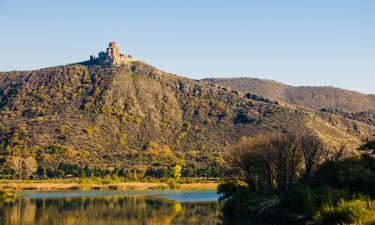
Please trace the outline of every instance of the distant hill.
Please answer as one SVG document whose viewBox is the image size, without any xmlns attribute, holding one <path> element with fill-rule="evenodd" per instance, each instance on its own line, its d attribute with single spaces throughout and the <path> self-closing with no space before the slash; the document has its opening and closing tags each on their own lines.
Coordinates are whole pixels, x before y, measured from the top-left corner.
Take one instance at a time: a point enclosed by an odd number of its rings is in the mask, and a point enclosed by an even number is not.
<svg viewBox="0 0 375 225">
<path fill-rule="evenodd" d="M 243 92 L 247 92 L 274 100 L 283 101 L 292 104 L 300 105 L 306 107 L 316 110 L 321 110 L 333 113 L 338 113 L 343 116 L 348 115 L 352 118 L 357 118 L 367 120 L 375 121 L 375 94 L 370 94 L 368 95 L 353 91 L 332 87 L 322 86 L 324 87 L 302 86 L 297 87 L 288 85 L 271 80 L 252 78 L 208 78 L 203 81 L 242 91 Z"/>
<path fill-rule="evenodd" d="M 56 165 L 61 161 L 69 163 L 103 168 L 124 167 L 134 168 L 138 171 L 144 172 L 147 167 L 177 163 L 190 166 L 195 169 L 211 167 L 222 161 L 223 155 L 229 147 L 242 137 L 262 132 L 280 131 L 294 129 L 304 131 L 309 130 L 324 138 L 328 145 L 336 146 L 342 143 L 357 145 L 361 139 L 374 132 L 374 126 L 342 117 L 331 113 L 315 111 L 301 107 L 246 95 L 249 91 L 275 99 L 285 99 L 292 103 L 304 102 L 315 109 L 327 106 L 346 106 L 346 109 L 369 109 L 374 103 L 372 97 L 339 89 L 325 88 L 321 89 L 325 95 L 316 89 L 309 89 L 310 98 L 303 98 L 304 88 L 295 88 L 269 81 L 241 79 L 225 80 L 220 79 L 197 81 L 164 72 L 147 64 L 135 61 L 121 66 L 93 66 L 75 65 L 54 67 L 31 71 L 0 72 L 0 152 L 1 150 L 0 167 L 11 157 L 35 157 L 40 165 Z M 334 105 L 333 96 L 349 93 Z M 244 91 L 233 90 L 205 82 L 208 81 Z M 328 100 L 313 104 L 316 99 L 323 99 L 323 95 Z M 346 101 L 352 97 L 354 107 Z"/>
</svg>

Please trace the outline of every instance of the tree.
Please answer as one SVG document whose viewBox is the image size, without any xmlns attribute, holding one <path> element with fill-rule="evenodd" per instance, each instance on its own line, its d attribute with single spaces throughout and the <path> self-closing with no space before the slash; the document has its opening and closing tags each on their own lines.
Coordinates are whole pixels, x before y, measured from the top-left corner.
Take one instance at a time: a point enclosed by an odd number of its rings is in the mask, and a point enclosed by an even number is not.
<svg viewBox="0 0 375 225">
<path fill-rule="evenodd" d="M 182 168 L 180 165 L 176 164 L 173 168 L 173 177 L 178 180 L 181 178 L 181 174 Z"/>
<path fill-rule="evenodd" d="M 349 150 L 348 152 L 347 146 L 344 144 L 342 144 L 338 146 L 338 148 L 333 149 L 333 152 L 328 156 L 326 160 L 332 161 L 336 161 L 334 162 L 347 158 L 348 158 L 353 155 L 352 154 Z"/>
<path fill-rule="evenodd" d="M 274 133 L 269 135 L 259 135 L 249 138 L 244 138 L 241 143 L 234 147 L 231 152 L 230 165 L 233 169 L 237 167 L 233 172 L 242 176 L 247 184 L 255 190 L 259 191 L 264 191 L 270 193 L 274 192 L 276 188 L 279 189 L 287 189 L 296 177 L 297 169 L 301 161 L 301 154 L 297 140 L 297 136 L 293 134 Z"/>
<path fill-rule="evenodd" d="M 274 158 L 276 166 L 276 183 L 279 190 L 285 190 L 289 189 L 290 184 L 294 181 L 296 177 L 297 171 L 299 169 L 301 160 L 303 155 L 300 148 L 301 146 L 299 142 L 300 136 L 293 133 L 279 133 L 275 134 L 271 140 L 271 144 L 275 155 Z"/>
<path fill-rule="evenodd" d="M 304 165 L 305 169 L 304 176 L 304 181 L 308 181 L 310 178 L 313 171 L 317 166 L 321 160 L 322 157 L 324 152 L 325 152 L 325 148 L 323 144 L 320 139 L 316 136 L 312 134 L 304 134 L 300 139 L 302 152 L 303 152 Z"/>
<path fill-rule="evenodd" d="M 159 179 L 162 178 L 172 177 L 172 171 L 168 170 L 170 169 L 163 167 L 154 168 L 156 167 L 149 167 L 145 173 L 145 176 L 159 178 Z"/>
<path fill-rule="evenodd" d="M 37 171 L 37 164 L 35 158 L 31 156 L 24 158 L 17 156 L 10 156 L 6 157 L 5 167 L 11 170 L 12 174 L 16 177 L 21 178 L 28 178 Z"/>
<path fill-rule="evenodd" d="M 119 176 L 123 177 L 127 177 L 129 173 L 129 171 L 122 167 L 121 167 L 118 173 Z"/>
<path fill-rule="evenodd" d="M 40 165 L 39 165 L 37 169 L 36 173 L 39 177 L 44 178 L 46 175 L 46 168 Z"/>
<path fill-rule="evenodd" d="M 112 175 L 119 176 L 119 168 L 115 167 L 113 171 L 112 170 Z"/>
<path fill-rule="evenodd" d="M 271 163 L 272 159 L 270 157 L 270 143 L 268 138 L 264 135 L 258 135 L 258 136 L 249 138 L 245 138 L 241 140 L 239 144 L 235 145 L 229 153 L 228 160 L 229 170 L 227 174 L 229 179 L 233 179 L 234 180 L 238 179 L 246 183 L 248 187 L 256 191 L 267 189 L 270 190 L 270 186 L 273 183 L 269 181 L 273 179 L 272 174 L 273 169 Z"/>
<path fill-rule="evenodd" d="M 12 173 L 15 177 L 20 177 L 21 175 L 23 160 L 21 157 L 15 156 L 7 156 L 6 159 L 5 164 L 6 168 L 10 169 Z"/>
<path fill-rule="evenodd" d="M 297 182 L 298 177 L 297 174 L 301 172 L 304 176 L 303 179 L 308 179 L 319 162 L 324 150 L 323 144 L 314 135 L 302 135 L 291 132 L 292 133 L 276 133 L 265 135 L 262 134 L 252 137 L 243 138 L 240 143 L 233 147 L 228 158 L 228 162 L 230 169 L 229 174 L 232 178 L 242 180 L 251 188 L 256 191 L 271 193 L 278 191 L 287 190 L 293 182 Z"/>
<path fill-rule="evenodd" d="M 91 177 L 93 174 L 92 169 L 90 169 L 88 165 L 85 165 L 84 170 L 85 176 L 87 177 Z"/>
<path fill-rule="evenodd" d="M 29 156 L 23 160 L 22 167 L 22 177 L 27 178 L 28 178 L 37 171 L 37 163 L 34 157 L 30 156 Z"/>
<path fill-rule="evenodd" d="M 189 164 L 185 166 L 184 167 L 181 173 L 183 177 L 195 177 L 197 176 L 194 164 L 190 165 Z"/>
<path fill-rule="evenodd" d="M 312 183 L 316 186 L 329 186 L 333 188 L 340 189 L 344 189 L 349 190 L 356 193 L 360 193 L 375 197 L 375 157 L 368 157 L 365 155 L 361 155 L 363 156 L 350 158 L 336 161 L 328 160 L 321 165 L 317 171 L 314 178 Z"/>
</svg>

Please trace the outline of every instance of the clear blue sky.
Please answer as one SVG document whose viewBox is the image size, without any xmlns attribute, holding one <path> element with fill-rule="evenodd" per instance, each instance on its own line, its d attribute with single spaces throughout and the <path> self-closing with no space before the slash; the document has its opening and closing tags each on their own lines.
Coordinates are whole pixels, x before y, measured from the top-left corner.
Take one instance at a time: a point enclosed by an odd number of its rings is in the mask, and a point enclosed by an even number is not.
<svg viewBox="0 0 375 225">
<path fill-rule="evenodd" d="M 109 40 L 116 40 L 123 52 L 130 54 L 164 70 L 197 79 L 208 77 L 229 77 L 246 76 L 272 79 L 294 85 L 330 85 L 375 94 L 375 1 L 369 0 L 320 0 L 302 1 L 258 0 L 188 0 L 184 1 L 170 0 L 105 1 L 99 0 L 0 0 L 0 71 L 31 69 L 70 63 L 88 59 L 89 55 L 105 49 Z"/>
</svg>

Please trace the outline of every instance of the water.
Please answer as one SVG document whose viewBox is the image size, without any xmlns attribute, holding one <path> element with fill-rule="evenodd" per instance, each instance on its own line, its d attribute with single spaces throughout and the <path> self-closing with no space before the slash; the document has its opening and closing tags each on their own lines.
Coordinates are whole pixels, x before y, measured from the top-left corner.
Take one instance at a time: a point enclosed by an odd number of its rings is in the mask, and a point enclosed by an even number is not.
<svg viewBox="0 0 375 225">
<path fill-rule="evenodd" d="M 218 196 L 215 191 L 160 191 L 154 190 L 152 191 L 73 191 L 39 192 L 23 192 L 23 197 L 12 201 L 0 203 L 0 224 L 5 225 L 115 225 L 202 225 L 213 225 L 218 223 L 218 215 L 220 207 L 217 201 Z"/>
</svg>

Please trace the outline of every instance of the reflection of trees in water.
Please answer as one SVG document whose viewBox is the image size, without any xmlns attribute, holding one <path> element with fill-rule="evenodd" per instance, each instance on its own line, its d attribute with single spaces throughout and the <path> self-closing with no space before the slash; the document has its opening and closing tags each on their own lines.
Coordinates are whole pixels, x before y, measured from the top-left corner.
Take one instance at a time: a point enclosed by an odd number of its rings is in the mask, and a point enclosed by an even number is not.
<svg viewBox="0 0 375 225">
<path fill-rule="evenodd" d="M 120 224 L 132 225 L 139 224 L 152 225 L 161 224 L 165 225 L 172 224 L 180 225 L 203 224 L 208 225 L 217 223 L 217 215 L 219 208 L 218 203 L 180 203 L 144 197 L 127 196 L 129 197 L 88 197 L 74 198 L 52 199 L 18 199 L 11 202 L 5 202 L 0 204 L 0 224 L 5 225 L 72 225 L 80 224 L 87 225 L 111 224 L 115 225 Z"/>
</svg>

